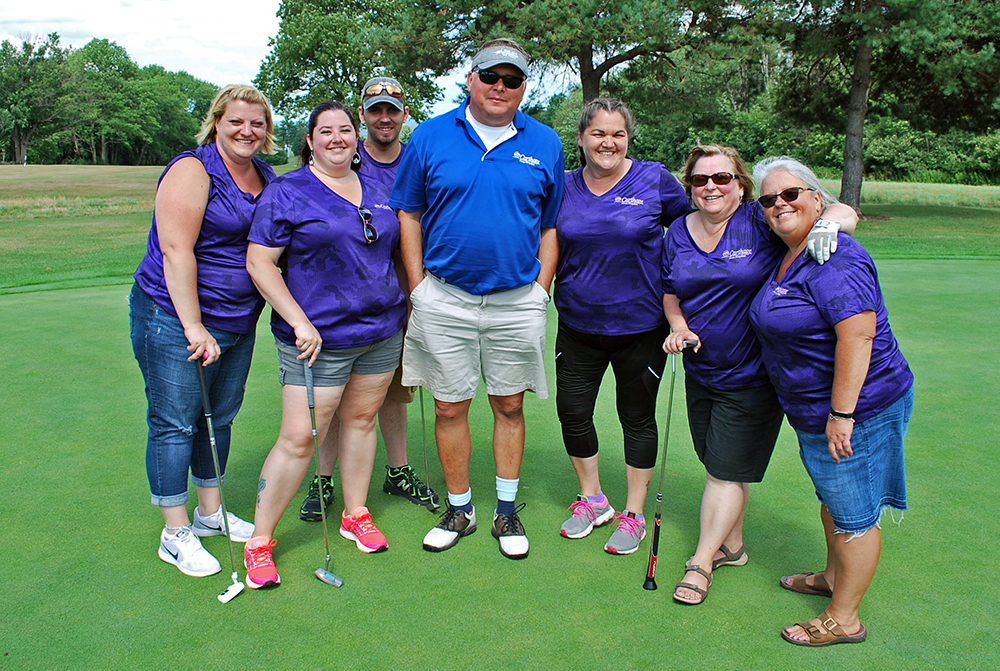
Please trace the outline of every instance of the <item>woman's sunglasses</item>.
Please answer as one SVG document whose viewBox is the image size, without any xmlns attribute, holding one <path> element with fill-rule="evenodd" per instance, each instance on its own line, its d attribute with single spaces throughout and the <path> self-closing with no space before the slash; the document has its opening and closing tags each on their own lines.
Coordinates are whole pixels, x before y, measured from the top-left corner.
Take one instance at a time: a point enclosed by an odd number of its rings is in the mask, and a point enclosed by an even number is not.
<svg viewBox="0 0 1000 671">
<path fill-rule="evenodd" d="M 706 186 L 709 180 L 718 185 L 724 185 L 729 184 L 732 180 L 737 178 L 736 174 L 725 172 L 719 172 L 711 175 L 699 174 L 691 175 L 690 180 L 691 186 L 700 187 Z"/>
<path fill-rule="evenodd" d="M 371 222 L 373 217 L 372 212 L 366 208 L 361 207 L 357 209 L 361 218 L 363 226 L 363 231 L 367 244 L 371 244 L 378 240 L 379 234 Z"/>
<path fill-rule="evenodd" d="M 784 190 L 777 194 L 763 195 L 759 197 L 758 201 L 763 208 L 768 209 L 774 206 L 779 197 L 786 203 L 794 202 L 799 196 L 801 191 L 815 191 L 816 189 L 801 187 L 793 187 L 788 189 Z"/>
<path fill-rule="evenodd" d="M 524 82 L 525 78 L 517 75 L 504 75 L 488 70 L 478 70 L 477 73 L 481 82 L 487 85 L 491 86 L 495 85 L 498 81 L 502 81 L 505 88 L 510 89 L 517 89 L 521 87 Z"/>
<path fill-rule="evenodd" d="M 398 86 L 385 82 L 376 82 L 367 88 L 362 94 L 367 97 L 378 95 L 384 92 L 392 97 L 399 98 L 403 98 L 403 90 Z"/>
</svg>

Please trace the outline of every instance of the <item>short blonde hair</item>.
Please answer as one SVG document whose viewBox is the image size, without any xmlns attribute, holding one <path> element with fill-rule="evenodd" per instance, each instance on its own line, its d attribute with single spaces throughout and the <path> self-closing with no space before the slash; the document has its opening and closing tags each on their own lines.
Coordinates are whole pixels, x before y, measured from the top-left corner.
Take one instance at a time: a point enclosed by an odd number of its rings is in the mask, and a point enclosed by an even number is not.
<svg viewBox="0 0 1000 671">
<path fill-rule="evenodd" d="M 200 132 L 196 135 L 196 139 L 199 144 L 210 144 L 216 141 L 216 124 L 222 118 L 228 105 L 235 100 L 241 100 L 248 103 L 261 105 L 264 109 L 266 124 L 266 133 L 264 142 L 261 152 L 267 154 L 274 154 L 276 150 L 276 144 L 274 138 L 274 122 L 271 106 L 266 96 L 256 88 L 250 85 L 230 84 L 218 92 L 212 101 L 205 118 L 202 122 Z"/>
</svg>

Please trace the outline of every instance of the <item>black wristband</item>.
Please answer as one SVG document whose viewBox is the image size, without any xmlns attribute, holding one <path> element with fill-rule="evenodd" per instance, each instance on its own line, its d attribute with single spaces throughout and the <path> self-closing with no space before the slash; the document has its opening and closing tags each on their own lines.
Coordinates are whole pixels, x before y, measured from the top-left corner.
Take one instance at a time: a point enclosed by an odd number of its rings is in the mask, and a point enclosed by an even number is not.
<svg viewBox="0 0 1000 671">
<path fill-rule="evenodd" d="M 831 408 L 830 413 L 831 416 L 838 419 L 853 420 L 854 416 L 853 412 L 849 413 L 845 413 L 839 412 Z"/>
</svg>

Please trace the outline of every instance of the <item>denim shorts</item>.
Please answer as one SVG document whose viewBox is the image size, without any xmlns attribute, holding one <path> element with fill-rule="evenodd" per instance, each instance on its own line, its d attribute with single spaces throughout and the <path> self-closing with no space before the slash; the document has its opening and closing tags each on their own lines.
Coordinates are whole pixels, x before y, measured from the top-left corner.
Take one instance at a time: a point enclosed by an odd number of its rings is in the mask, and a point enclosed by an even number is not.
<svg viewBox="0 0 1000 671">
<path fill-rule="evenodd" d="M 546 313 L 549 297 L 545 289 L 535 282 L 525 286 L 483 295 L 474 295 L 427 273 L 410 294 L 412 310 L 406 333 L 403 356 L 403 384 L 423 386 L 429 390 L 437 400 L 454 403 L 474 398 L 482 377 L 488 394 L 494 396 L 508 396 L 531 390 L 543 399 L 548 396 L 544 362 L 546 327 Z"/>
<path fill-rule="evenodd" d="M 815 486 L 817 497 L 829 510 L 837 531 L 847 533 L 861 533 L 878 525 L 883 508 L 890 507 L 901 511 L 906 510 L 906 498 L 904 456 L 904 439 L 912 411 L 914 394 L 912 386 L 902 397 L 881 412 L 854 427 L 851 439 L 853 455 L 836 464 L 829 452 L 826 434 L 813 434 L 797 431 L 802 461 Z"/>
<path fill-rule="evenodd" d="M 333 387 L 346 385 L 352 374 L 365 375 L 380 374 L 392 371 L 399 367 L 403 338 L 402 329 L 392 337 L 366 346 L 342 349 L 330 349 L 322 348 L 311 368 L 316 387 Z M 297 347 L 285 343 L 275 338 L 279 359 L 279 382 L 283 385 L 305 386 L 304 361 L 296 358 L 302 353 Z"/>
</svg>

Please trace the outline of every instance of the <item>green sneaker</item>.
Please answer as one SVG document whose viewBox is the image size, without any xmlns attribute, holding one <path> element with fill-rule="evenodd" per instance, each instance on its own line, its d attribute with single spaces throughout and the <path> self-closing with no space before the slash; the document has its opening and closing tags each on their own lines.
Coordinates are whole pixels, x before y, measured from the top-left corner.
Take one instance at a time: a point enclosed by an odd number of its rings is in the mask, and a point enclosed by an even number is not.
<svg viewBox="0 0 1000 671">
<path fill-rule="evenodd" d="M 398 468 L 393 468 L 386 466 L 387 473 L 383 486 L 383 491 L 389 494 L 403 496 L 418 505 L 425 505 L 430 501 L 436 504 L 439 499 L 438 494 L 418 477 L 409 465 Z"/>
<path fill-rule="evenodd" d="M 322 480 L 322 484 L 324 499 L 324 505 L 327 511 L 327 515 L 329 518 L 329 512 L 335 501 L 335 495 L 332 480 L 332 476 L 314 476 L 309 488 L 307 495 L 302 504 L 300 510 L 300 519 L 307 521 L 321 521 L 322 517 L 321 513 L 319 496 L 320 486 L 320 480 Z"/>
</svg>

